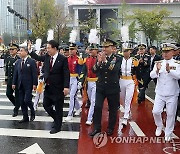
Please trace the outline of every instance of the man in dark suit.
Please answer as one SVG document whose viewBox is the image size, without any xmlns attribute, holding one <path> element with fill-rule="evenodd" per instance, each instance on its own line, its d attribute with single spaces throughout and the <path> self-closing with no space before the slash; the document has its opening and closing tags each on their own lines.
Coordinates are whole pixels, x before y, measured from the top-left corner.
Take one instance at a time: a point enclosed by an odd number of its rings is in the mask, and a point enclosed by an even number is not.
<svg viewBox="0 0 180 154">
<path fill-rule="evenodd" d="M 94 128 L 94 130 L 88 135 L 93 136 L 97 134 L 97 133 L 101 132 L 101 128 L 102 110 L 105 98 L 107 97 L 109 109 L 109 120 L 107 132 L 107 135 L 112 135 L 113 133 L 117 118 L 117 109 L 119 105 L 120 96 L 119 76 L 120 67 L 121 65 L 122 59 L 113 54 L 113 50 L 112 45 L 113 47 L 113 43 L 112 41 L 108 39 L 103 44 L 103 52 L 99 53 L 97 63 L 94 65 L 93 70 L 96 74 L 98 78 L 97 82 L 96 83 L 96 99 L 93 118 Z"/>
<path fill-rule="evenodd" d="M 157 48 L 155 46 L 151 46 L 149 50 L 150 54 L 151 61 L 150 66 L 150 73 L 153 69 L 156 61 L 159 61 L 163 59 L 161 56 L 156 53 L 157 52 Z M 156 85 L 157 81 L 157 78 L 154 79 L 153 80 Z M 147 84 L 149 84 L 149 83 L 152 79 L 152 78 L 149 77 L 148 83 Z"/>
<path fill-rule="evenodd" d="M 21 48 L 19 52 L 19 56 L 22 58 L 18 60 L 15 65 L 13 80 L 12 87 L 14 90 L 18 85 L 19 93 L 19 98 L 23 115 L 23 119 L 20 122 L 20 123 L 29 122 L 28 111 L 28 107 L 30 108 L 31 112 L 31 116 L 30 121 L 33 121 L 35 118 L 35 112 L 33 107 L 32 98 L 32 90 L 36 90 L 36 87 L 38 83 L 37 78 L 38 78 L 37 73 L 36 61 L 28 57 L 28 52 L 27 48 Z"/>
<path fill-rule="evenodd" d="M 53 134 L 59 132 L 61 129 L 62 124 L 63 112 L 64 96 L 68 94 L 69 90 L 69 85 L 70 75 L 68 67 L 68 62 L 66 57 L 61 54 L 58 53 L 58 46 L 59 46 L 57 42 L 53 40 L 50 40 L 47 44 L 47 54 L 43 56 L 39 56 L 33 51 L 32 50 L 30 45 L 28 46 L 31 57 L 39 61 L 43 61 L 44 62 L 42 71 L 43 77 L 43 79 L 46 84 L 44 94 L 44 98 L 43 105 L 48 114 L 54 119 L 54 124 L 52 129 L 49 134 Z M 53 105 L 55 106 L 55 110 L 53 109 Z"/>
</svg>

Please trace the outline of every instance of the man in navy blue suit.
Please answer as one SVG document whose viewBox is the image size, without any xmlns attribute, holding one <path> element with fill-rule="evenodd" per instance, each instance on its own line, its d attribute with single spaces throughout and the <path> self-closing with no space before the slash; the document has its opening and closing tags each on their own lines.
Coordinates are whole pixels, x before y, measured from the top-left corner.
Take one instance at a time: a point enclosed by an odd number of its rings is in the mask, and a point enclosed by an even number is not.
<svg viewBox="0 0 180 154">
<path fill-rule="evenodd" d="M 31 120 L 32 122 L 35 118 L 35 112 L 33 107 L 32 98 L 32 90 L 36 90 L 36 87 L 38 83 L 38 79 L 36 63 L 35 60 L 32 59 L 28 57 L 28 52 L 26 48 L 21 48 L 19 52 L 19 56 L 22 58 L 18 60 L 15 65 L 13 80 L 12 88 L 15 89 L 15 85 L 18 86 L 19 92 L 19 98 L 23 115 L 23 118 L 19 123 L 29 122 L 28 111 L 28 107 L 30 108 L 31 112 L 30 122 Z"/>
</svg>

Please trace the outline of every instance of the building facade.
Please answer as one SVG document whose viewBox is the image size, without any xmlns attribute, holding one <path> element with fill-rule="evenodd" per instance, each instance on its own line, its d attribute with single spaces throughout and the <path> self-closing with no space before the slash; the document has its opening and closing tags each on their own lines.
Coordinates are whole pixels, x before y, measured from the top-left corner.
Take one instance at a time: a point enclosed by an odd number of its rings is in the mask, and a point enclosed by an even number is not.
<svg viewBox="0 0 180 154">
<path fill-rule="evenodd" d="M 16 40 L 17 42 L 21 42 L 26 38 L 27 34 L 27 21 L 21 19 L 8 11 L 7 6 L 9 6 L 14 10 L 20 14 L 24 17 L 27 18 L 27 5 L 29 8 L 29 14 L 28 12 L 29 17 L 31 17 L 32 11 L 32 6 L 33 0 L 0 0 L 0 19 L 1 23 L 0 30 L 0 35 L 4 35 L 5 34 L 10 36 L 11 38 L 11 40 Z"/>
<path fill-rule="evenodd" d="M 80 33 L 79 26 L 80 28 L 79 21 L 84 21 L 88 13 L 88 10 L 92 10 L 95 11 L 96 15 L 97 21 L 96 25 L 102 29 L 111 31 L 108 26 L 107 21 L 108 18 L 116 18 L 117 13 L 114 10 L 118 11 L 122 0 L 94 0 L 94 2 L 91 1 L 93 0 L 88 0 L 88 2 L 84 0 L 76 0 L 77 4 L 76 5 L 75 1 L 69 0 L 69 10 L 73 17 L 73 28 L 79 30 L 79 34 Z M 172 13 L 170 15 L 168 18 L 176 22 L 180 21 L 180 2 L 179 0 L 175 0 L 174 2 L 166 0 L 126 0 L 127 5 L 128 3 L 128 8 L 130 15 L 134 9 L 143 9 L 149 11 L 157 7 L 158 6 L 160 6 L 160 8 L 165 8 Z M 137 34 L 137 38 L 135 41 L 139 43 L 146 43 L 145 38 L 143 32 L 138 32 Z M 118 24 L 113 26 L 116 27 L 120 30 L 120 29 L 122 25 Z M 79 38 L 81 42 L 82 38 L 80 34 Z M 170 3 L 167 2 L 172 2 Z"/>
</svg>

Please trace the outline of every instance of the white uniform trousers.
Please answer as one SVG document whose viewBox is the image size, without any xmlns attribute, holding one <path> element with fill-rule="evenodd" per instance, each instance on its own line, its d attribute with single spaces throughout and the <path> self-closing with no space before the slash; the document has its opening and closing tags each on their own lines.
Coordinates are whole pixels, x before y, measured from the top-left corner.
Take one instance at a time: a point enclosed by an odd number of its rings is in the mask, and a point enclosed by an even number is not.
<svg viewBox="0 0 180 154">
<path fill-rule="evenodd" d="M 81 106 L 80 106 L 77 96 L 78 87 L 77 86 L 77 82 L 78 82 L 76 77 L 70 77 L 70 100 L 69 109 L 68 116 L 73 116 L 74 108 L 77 110 L 79 110 Z"/>
<path fill-rule="evenodd" d="M 36 94 L 34 102 L 34 107 L 35 109 L 38 105 L 38 104 L 40 101 L 43 102 L 44 94 L 44 92 L 41 93 L 37 92 L 36 93 Z"/>
<path fill-rule="evenodd" d="M 87 88 L 88 97 L 90 101 L 91 104 L 89 109 L 87 121 L 92 121 L 94 112 L 95 101 L 96 93 L 96 82 L 92 82 L 88 81 L 88 90 Z"/>
<path fill-rule="evenodd" d="M 167 136 L 171 135 L 174 129 L 175 120 L 175 116 L 177 108 L 177 104 L 178 96 L 162 96 L 158 94 L 156 94 L 155 99 L 153 110 L 152 113 L 153 111 L 154 120 L 157 127 L 163 127 L 163 123 L 161 114 L 163 111 L 165 104 L 166 106 L 166 112 L 167 116 L 166 123 L 165 132 L 165 136 Z"/>
<path fill-rule="evenodd" d="M 122 101 L 124 104 L 125 111 L 124 114 L 124 118 L 128 119 L 129 117 L 131 105 L 132 98 L 134 93 L 134 86 L 135 88 L 134 81 L 132 80 L 128 80 L 120 79 L 119 84 L 120 84 L 120 88 L 121 92 L 120 93 L 120 97 Z"/>
</svg>

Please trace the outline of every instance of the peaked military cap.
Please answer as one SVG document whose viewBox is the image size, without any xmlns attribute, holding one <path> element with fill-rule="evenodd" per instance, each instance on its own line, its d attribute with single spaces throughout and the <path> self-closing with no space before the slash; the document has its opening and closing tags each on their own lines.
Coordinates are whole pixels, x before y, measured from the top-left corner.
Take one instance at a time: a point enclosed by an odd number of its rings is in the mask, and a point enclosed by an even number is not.
<svg viewBox="0 0 180 154">
<path fill-rule="evenodd" d="M 146 45 L 144 44 L 139 44 L 138 47 L 138 49 L 146 49 Z"/>
<path fill-rule="evenodd" d="M 10 45 L 9 43 L 9 49 L 19 49 L 19 46 L 16 44 L 11 43 Z"/>
</svg>

